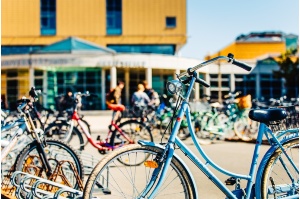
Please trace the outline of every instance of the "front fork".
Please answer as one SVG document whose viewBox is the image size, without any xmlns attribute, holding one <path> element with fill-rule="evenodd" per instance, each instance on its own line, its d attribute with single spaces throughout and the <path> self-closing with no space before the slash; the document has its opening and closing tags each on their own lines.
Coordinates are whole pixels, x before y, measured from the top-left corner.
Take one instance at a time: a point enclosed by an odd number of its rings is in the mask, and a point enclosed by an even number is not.
<svg viewBox="0 0 300 199">
<path fill-rule="evenodd" d="M 165 178 L 167 169 L 170 165 L 172 158 L 174 154 L 174 144 L 170 143 L 166 146 L 166 147 L 163 153 L 156 156 L 155 161 L 158 162 L 158 167 L 153 171 L 152 176 L 150 180 L 145 189 L 138 198 L 142 198 L 141 199 L 145 198 L 148 193 L 149 193 L 151 189 L 153 189 L 152 192 L 148 198 L 154 198 L 155 195 L 161 186 Z M 157 185 L 154 187 L 154 185 L 157 180 L 158 180 Z M 161 175 L 159 178 L 159 174 L 161 173 Z"/>
<path fill-rule="evenodd" d="M 31 117 L 30 116 L 28 111 L 25 112 L 25 113 L 27 117 L 25 117 L 26 124 L 28 131 L 32 133 L 33 138 L 36 139 L 37 149 L 39 155 L 42 162 L 42 166 L 46 173 L 47 177 L 51 176 L 52 172 L 52 170 L 46 154 L 44 149 L 47 145 L 47 143 L 45 139 L 43 130 L 35 128 L 35 126 Z"/>
<path fill-rule="evenodd" d="M 175 140 L 181 124 L 182 119 L 184 115 L 184 113 L 187 108 L 188 104 L 187 102 L 183 102 L 182 106 L 176 118 L 176 121 L 173 129 L 165 149 L 161 157 L 158 157 L 158 166 L 154 171 L 150 180 L 145 189 L 141 194 L 139 198 L 145 198 L 148 193 L 149 193 L 151 189 L 153 189 L 151 193 L 148 198 L 150 199 L 154 197 L 159 190 L 159 189 L 164 181 L 165 178 L 173 156 L 175 147 L 174 146 Z M 159 180 L 158 181 L 155 187 L 154 186 L 154 185 L 157 180 Z M 162 174 L 159 176 L 160 172 Z"/>
<path fill-rule="evenodd" d="M 49 162 L 42 143 L 38 143 L 37 141 L 37 148 L 40 158 L 41 159 L 43 168 L 46 172 L 47 177 L 50 177 L 52 174 L 53 173 Z"/>
</svg>

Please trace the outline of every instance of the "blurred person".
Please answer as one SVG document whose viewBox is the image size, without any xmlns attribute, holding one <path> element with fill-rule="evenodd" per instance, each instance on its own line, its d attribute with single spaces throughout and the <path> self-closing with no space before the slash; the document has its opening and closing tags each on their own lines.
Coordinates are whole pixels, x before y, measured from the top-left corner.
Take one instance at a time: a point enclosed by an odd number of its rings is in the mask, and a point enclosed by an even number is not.
<svg viewBox="0 0 300 199">
<path fill-rule="evenodd" d="M 133 105 L 133 106 L 137 106 L 141 107 L 142 106 L 146 106 L 151 103 L 151 101 L 148 95 L 144 92 L 145 90 L 145 88 L 143 84 L 138 84 L 138 87 L 136 92 L 134 92 L 134 93 L 131 100 Z"/>
<path fill-rule="evenodd" d="M 65 95 L 60 99 L 59 104 L 59 114 L 62 115 L 63 115 L 64 110 L 69 116 L 73 113 L 73 111 L 75 104 L 75 100 L 73 96 L 72 90 L 70 89 L 68 89 Z"/>
<path fill-rule="evenodd" d="M 150 88 L 148 83 L 145 79 L 145 81 L 142 82 L 144 83 L 142 83 L 145 89 L 144 91 L 148 96 L 150 99 L 151 100 L 150 105 L 152 105 L 156 107 L 159 106 L 160 102 L 159 96 L 157 92 L 152 88 Z"/>
<path fill-rule="evenodd" d="M 114 111 L 113 114 L 112 122 L 117 122 L 121 115 L 121 112 L 125 110 L 125 106 L 121 104 L 121 96 L 122 90 L 124 87 L 124 82 L 122 81 L 118 81 L 117 87 L 113 89 L 109 89 L 111 90 L 106 94 L 106 103 L 109 109 Z"/>
</svg>

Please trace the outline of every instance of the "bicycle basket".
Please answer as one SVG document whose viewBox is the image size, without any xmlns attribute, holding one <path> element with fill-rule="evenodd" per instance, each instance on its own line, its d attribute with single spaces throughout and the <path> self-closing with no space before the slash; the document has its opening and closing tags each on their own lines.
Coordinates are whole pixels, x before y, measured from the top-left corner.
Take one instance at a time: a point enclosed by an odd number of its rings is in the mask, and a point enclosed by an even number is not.
<svg viewBox="0 0 300 199">
<path fill-rule="evenodd" d="M 248 95 L 238 98 L 237 99 L 238 103 L 237 104 L 239 109 L 243 109 L 250 108 L 252 107 L 252 103 L 251 96 L 249 93 Z"/>
<path fill-rule="evenodd" d="M 269 127 L 273 132 L 282 131 L 289 129 L 298 128 L 299 126 L 299 113 L 294 105 L 290 106 L 280 106 L 275 108 L 279 108 L 285 110 L 287 114 L 287 116 L 285 119 L 278 121 L 273 121 L 269 122 Z"/>
</svg>

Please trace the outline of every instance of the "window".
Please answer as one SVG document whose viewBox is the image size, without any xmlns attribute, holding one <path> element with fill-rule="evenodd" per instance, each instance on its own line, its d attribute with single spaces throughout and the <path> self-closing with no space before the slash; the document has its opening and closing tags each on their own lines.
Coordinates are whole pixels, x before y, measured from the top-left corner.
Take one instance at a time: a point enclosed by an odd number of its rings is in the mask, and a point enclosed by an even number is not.
<svg viewBox="0 0 300 199">
<path fill-rule="evenodd" d="M 40 7 L 41 9 L 41 16 L 40 23 L 41 31 L 41 35 L 55 35 L 56 33 L 56 0 L 42 0 L 40 1 L 41 5 Z"/>
<path fill-rule="evenodd" d="M 1 46 L 1 55 L 5 55 L 18 54 L 28 54 L 33 51 L 36 50 L 37 50 L 43 47 L 44 46 Z"/>
<path fill-rule="evenodd" d="M 166 17 L 166 27 L 169 28 L 175 28 L 176 26 L 176 17 Z"/>
<path fill-rule="evenodd" d="M 122 0 L 106 0 L 106 31 L 107 35 L 121 35 L 122 33 Z"/>
<path fill-rule="evenodd" d="M 242 95 L 251 94 L 251 95 L 253 98 L 257 97 L 256 94 L 256 76 L 254 74 L 244 75 L 240 75 L 236 74 L 235 77 L 235 91 L 239 91 L 242 92 Z"/>
<path fill-rule="evenodd" d="M 107 47 L 113 49 L 117 52 L 124 53 L 148 53 L 161 54 L 165 54 L 174 55 L 175 51 L 175 45 L 107 45 Z"/>
<path fill-rule="evenodd" d="M 282 96 L 282 83 L 280 78 L 276 78 L 271 74 L 261 74 L 260 77 L 260 83 L 261 93 L 263 96 L 264 97 L 268 99 L 269 98 L 278 98 Z"/>
<path fill-rule="evenodd" d="M 47 79 L 47 100 L 48 106 L 55 105 L 54 97 L 63 94 L 65 94 L 69 88 L 74 92 L 81 92 L 83 93 L 87 91 L 98 96 L 93 97 L 86 97 L 81 100 L 83 105 L 82 110 L 101 110 L 101 69 L 97 68 L 98 69 L 91 69 L 87 68 L 83 70 L 79 70 L 78 68 L 74 68 L 69 70 L 63 70 L 55 72 L 49 71 L 47 73 L 48 78 Z"/>
</svg>

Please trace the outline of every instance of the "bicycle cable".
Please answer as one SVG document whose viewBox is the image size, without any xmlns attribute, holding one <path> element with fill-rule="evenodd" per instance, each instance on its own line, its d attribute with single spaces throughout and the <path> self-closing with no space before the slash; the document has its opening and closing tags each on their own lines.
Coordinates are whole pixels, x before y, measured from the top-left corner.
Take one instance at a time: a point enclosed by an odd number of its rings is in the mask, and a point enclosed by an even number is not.
<svg viewBox="0 0 300 199">
<path fill-rule="evenodd" d="M 163 134 L 162 135 L 160 144 L 164 144 L 163 141 L 164 135 L 165 137 L 166 132 L 168 129 L 171 123 L 171 129 L 170 129 L 172 133 L 173 123 L 173 121 L 176 116 L 176 113 L 179 107 L 179 103 L 180 104 L 182 100 L 180 96 L 179 97 L 177 100 L 174 112 L 173 111 L 173 115 Z"/>
</svg>

